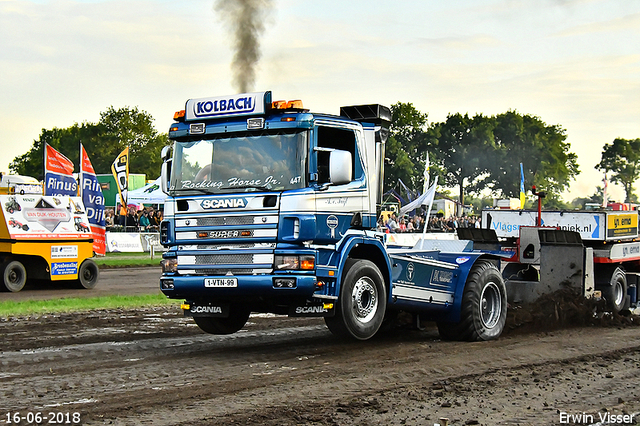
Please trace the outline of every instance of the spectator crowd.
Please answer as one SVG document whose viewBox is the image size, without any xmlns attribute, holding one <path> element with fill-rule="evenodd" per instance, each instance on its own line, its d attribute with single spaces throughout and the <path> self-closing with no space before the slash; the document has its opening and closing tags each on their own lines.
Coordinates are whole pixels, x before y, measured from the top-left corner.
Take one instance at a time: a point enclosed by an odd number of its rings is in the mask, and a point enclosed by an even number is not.
<svg viewBox="0 0 640 426">
<path fill-rule="evenodd" d="M 382 215 L 378 220 L 377 227 L 378 231 L 391 233 L 420 232 L 424 232 L 425 214 L 415 214 L 413 217 L 405 216 L 399 219 L 395 213 L 391 213 L 386 220 Z M 430 217 L 427 227 L 427 232 L 456 232 L 456 228 L 480 228 L 481 221 L 480 217 L 464 215 L 460 217 L 451 216 L 447 219 L 440 213 Z"/>
<path fill-rule="evenodd" d="M 125 208 L 119 205 L 117 209 L 119 214 L 116 215 L 115 209 L 111 208 L 106 209 L 105 214 L 106 231 L 146 232 L 157 232 L 163 217 L 163 213 L 160 209 L 156 209 L 149 207 L 138 208 L 134 206 L 129 206 Z"/>
<path fill-rule="evenodd" d="M 107 208 L 105 214 L 106 230 L 118 232 L 157 232 L 163 217 L 162 210 L 151 207 L 137 208 L 131 205 L 126 209 L 118 206 L 119 214 L 116 215 L 114 208 Z M 377 223 L 377 231 L 393 233 L 418 232 L 423 232 L 425 219 L 425 213 L 410 216 L 406 215 L 399 219 L 394 212 L 385 220 L 384 216 L 380 216 Z M 441 214 L 437 214 L 430 217 L 427 228 L 427 232 L 456 232 L 456 228 L 480 228 L 480 217 L 464 215 L 460 217 L 451 216 L 447 219 Z"/>
</svg>

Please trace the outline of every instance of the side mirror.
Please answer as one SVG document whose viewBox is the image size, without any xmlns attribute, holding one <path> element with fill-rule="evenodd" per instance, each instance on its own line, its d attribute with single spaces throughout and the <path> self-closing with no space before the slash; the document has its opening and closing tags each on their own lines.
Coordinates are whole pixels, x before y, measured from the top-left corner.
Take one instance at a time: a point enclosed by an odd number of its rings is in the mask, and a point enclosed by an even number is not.
<svg viewBox="0 0 640 426">
<path fill-rule="evenodd" d="M 331 184 L 338 185 L 349 183 L 352 181 L 352 156 L 349 151 L 335 150 L 330 152 L 329 165 L 329 177 Z"/>
<path fill-rule="evenodd" d="M 169 182 L 171 171 L 172 160 L 168 159 L 163 162 L 161 168 L 161 189 L 165 194 L 169 194 Z"/>
<path fill-rule="evenodd" d="M 170 157 L 171 150 L 171 146 L 164 146 L 161 151 L 161 158 L 163 162 L 166 162 Z"/>
</svg>

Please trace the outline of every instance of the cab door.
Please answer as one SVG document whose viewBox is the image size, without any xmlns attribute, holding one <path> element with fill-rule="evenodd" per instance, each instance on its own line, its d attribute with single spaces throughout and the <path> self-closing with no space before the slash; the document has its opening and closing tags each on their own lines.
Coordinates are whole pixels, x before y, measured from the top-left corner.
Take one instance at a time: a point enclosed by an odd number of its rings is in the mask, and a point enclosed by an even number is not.
<svg viewBox="0 0 640 426">
<path fill-rule="evenodd" d="M 335 243 L 341 239 L 347 230 L 360 221 L 368 206 L 368 196 L 364 169 L 357 143 L 357 127 L 341 127 L 326 125 L 319 125 L 315 130 L 315 155 L 317 167 L 317 187 L 316 198 L 317 232 L 318 240 L 331 244 Z M 332 150 L 348 151 L 351 155 L 351 182 L 337 185 L 332 184 L 329 167 Z"/>
</svg>

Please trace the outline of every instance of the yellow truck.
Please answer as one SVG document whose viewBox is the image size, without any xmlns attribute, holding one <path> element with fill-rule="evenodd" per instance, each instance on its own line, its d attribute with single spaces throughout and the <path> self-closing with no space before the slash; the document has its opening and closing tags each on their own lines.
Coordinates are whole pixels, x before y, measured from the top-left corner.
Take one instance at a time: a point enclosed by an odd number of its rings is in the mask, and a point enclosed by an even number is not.
<svg viewBox="0 0 640 426">
<path fill-rule="evenodd" d="M 93 239 L 84 207 L 80 197 L 59 196 L 44 196 L 41 184 L 35 178 L 13 175 L 0 175 L 0 289 L 15 292 L 22 290 L 28 278 L 55 281 L 69 281 L 81 288 L 93 288 L 97 283 L 100 271 L 93 259 Z"/>
</svg>

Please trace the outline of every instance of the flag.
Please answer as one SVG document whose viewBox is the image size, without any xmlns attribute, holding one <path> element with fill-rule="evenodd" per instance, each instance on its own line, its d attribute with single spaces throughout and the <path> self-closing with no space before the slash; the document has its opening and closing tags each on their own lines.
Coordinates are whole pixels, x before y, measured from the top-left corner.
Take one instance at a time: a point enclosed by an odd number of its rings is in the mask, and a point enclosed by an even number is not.
<svg viewBox="0 0 640 426">
<path fill-rule="evenodd" d="M 526 198 L 524 182 L 524 178 L 523 165 L 524 164 L 520 163 L 521 178 L 520 187 L 520 210 L 524 209 Z"/>
<path fill-rule="evenodd" d="M 429 155 L 427 151 L 426 155 L 425 168 L 423 174 L 423 193 L 427 192 L 427 191 L 429 187 Z"/>
<path fill-rule="evenodd" d="M 44 163 L 45 189 L 44 195 L 48 196 L 53 195 L 60 196 L 64 195 L 73 196 L 78 196 L 78 185 L 76 180 L 73 176 L 74 165 L 70 160 L 45 142 Z"/>
<path fill-rule="evenodd" d="M 435 196 L 437 181 L 437 176 L 433 185 L 419 197 L 415 200 L 401 207 L 399 215 L 401 217 L 406 213 L 411 211 L 422 205 L 429 205 L 429 210 Z"/>
<path fill-rule="evenodd" d="M 608 182 L 606 173 L 605 173 L 603 181 L 604 186 L 603 189 L 603 198 L 602 207 L 605 208 L 607 207 L 608 203 L 608 192 L 607 194 L 608 188 Z"/>
<path fill-rule="evenodd" d="M 421 238 L 414 247 L 418 249 L 424 249 L 425 247 L 426 236 L 429 224 L 432 207 L 433 202 L 435 197 L 438 180 L 438 176 L 436 175 L 433 185 L 420 197 L 424 197 L 422 201 L 422 205 L 428 205 L 427 212 L 425 217 L 425 221 L 423 229 L 423 233 Z"/>
<path fill-rule="evenodd" d="M 94 169 L 82 144 L 80 144 L 80 189 L 83 202 L 87 215 L 93 238 L 93 251 L 97 254 L 102 255 L 106 255 L 105 224 L 105 206 L 103 194 Z"/>
<path fill-rule="evenodd" d="M 113 162 L 111 169 L 117 184 L 121 202 L 121 205 L 126 209 L 127 203 L 129 168 L 129 148 L 126 147 Z"/>
</svg>

